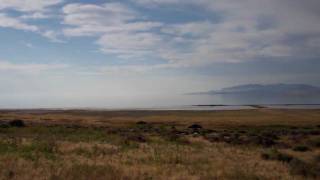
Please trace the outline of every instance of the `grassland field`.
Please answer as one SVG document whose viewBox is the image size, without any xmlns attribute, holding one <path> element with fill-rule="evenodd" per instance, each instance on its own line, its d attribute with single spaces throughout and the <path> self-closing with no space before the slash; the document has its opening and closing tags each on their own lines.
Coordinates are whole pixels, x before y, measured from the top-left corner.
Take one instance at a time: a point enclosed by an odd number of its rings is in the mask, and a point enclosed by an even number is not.
<svg viewBox="0 0 320 180">
<path fill-rule="evenodd" d="M 47 180 L 90 180 L 117 179 L 121 180 L 160 179 L 188 180 L 225 179 L 253 180 L 266 179 L 320 179 L 320 110 L 278 109 L 264 109 L 221 111 L 116 111 L 90 110 L 46 110 L 0 110 L 0 179 Z"/>
</svg>

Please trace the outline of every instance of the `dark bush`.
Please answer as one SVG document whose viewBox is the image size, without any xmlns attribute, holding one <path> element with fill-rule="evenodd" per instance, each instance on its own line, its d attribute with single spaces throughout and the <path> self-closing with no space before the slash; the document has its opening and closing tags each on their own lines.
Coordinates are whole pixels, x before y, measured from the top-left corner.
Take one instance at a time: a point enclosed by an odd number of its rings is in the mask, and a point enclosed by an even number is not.
<svg viewBox="0 0 320 180">
<path fill-rule="evenodd" d="M 275 149 L 271 149 L 273 150 L 270 150 L 261 154 L 262 159 L 269 160 L 277 160 L 279 161 L 288 163 L 292 161 L 294 158 L 290 155 L 283 153 L 282 153 Z"/>
<path fill-rule="evenodd" d="M 194 129 L 201 129 L 202 127 L 203 126 L 196 124 L 194 124 L 190 126 L 187 128 Z"/>
<path fill-rule="evenodd" d="M 302 145 L 297 145 L 299 146 L 295 146 L 293 149 L 294 151 L 305 152 L 310 150 L 310 148 L 306 146 Z"/>
<path fill-rule="evenodd" d="M 289 165 L 290 165 L 289 168 L 290 166 L 290 171 L 292 174 L 299 175 L 307 176 L 309 174 L 308 169 L 309 169 L 308 165 L 304 162 L 298 159 L 294 159 Z"/>
<path fill-rule="evenodd" d="M 144 121 L 140 121 L 135 124 L 140 125 L 146 125 L 148 123 Z"/>
<path fill-rule="evenodd" d="M 314 161 L 320 165 L 320 154 L 319 154 L 314 157 Z"/>
<path fill-rule="evenodd" d="M 311 135 L 320 135 L 320 130 L 310 130 L 309 133 Z"/>
<path fill-rule="evenodd" d="M 312 146 L 316 147 L 320 147 L 320 138 L 315 138 L 317 139 L 313 139 L 309 141 L 309 144 Z"/>
<path fill-rule="evenodd" d="M 260 145 L 264 146 L 265 147 L 270 147 L 276 144 L 276 143 L 273 139 L 264 137 L 260 140 Z"/>
<path fill-rule="evenodd" d="M 143 143 L 147 142 L 147 140 L 143 135 L 135 134 L 129 134 L 131 135 L 128 134 L 126 138 L 126 140 L 131 141 Z"/>
<path fill-rule="evenodd" d="M 238 133 L 242 134 L 246 134 L 247 132 L 244 130 L 239 130 Z"/>
<path fill-rule="evenodd" d="M 205 138 L 211 142 L 217 142 L 222 141 L 222 139 L 219 133 L 213 133 L 205 135 Z"/>
<path fill-rule="evenodd" d="M 306 177 L 311 177 L 316 179 L 320 177 L 320 167 L 319 163 L 314 162 L 308 163 L 305 162 L 296 158 L 295 159 L 291 161 L 289 165 L 290 173 L 294 174 L 295 175 L 300 175 Z"/>
<path fill-rule="evenodd" d="M 251 136 L 248 141 L 253 144 L 260 145 L 262 145 L 264 147 L 270 147 L 276 144 L 276 142 L 272 139 L 268 137 L 260 136 Z"/>
<path fill-rule="evenodd" d="M 68 124 L 70 125 L 65 125 L 65 128 L 72 129 L 79 129 L 82 127 L 80 125 L 72 124 Z"/>
<path fill-rule="evenodd" d="M 186 137 L 185 139 L 185 137 L 175 133 L 169 133 L 167 134 L 166 134 L 164 138 L 168 141 L 179 144 L 183 144 L 186 145 L 190 144 L 190 143 Z"/>
<path fill-rule="evenodd" d="M 0 128 L 8 128 L 9 127 L 8 123 L 4 121 L 0 121 Z"/>
<path fill-rule="evenodd" d="M 265 152 L 261 154 L 261 158 L 265 160 L 271 160 L 271 157 L 269 153 L 268 153 Z"/>
<path fill-rule="evenodd" d="M 136 123 L 136 127 L 135 130 L 142 133 L 150 132 L 154 132 L 154 127 L 150 124 L 146 122 L 142 121 L 140 121 Z"/>
<path fill-rule="evenodd" d="M 269 138 L 273 140 L 278 140 L 279 138 L 276 132 L 271 131 L 269 132 L 262 132 L 261 135 L 262 137 Z"/>
<path fill-rule="evenodd" d="M 25 125 L 24 121 L 20 120 L 13 120 L 9 122 L 9 125 L 13 127 L 25 127 Z"/>
<path fill-rule="evenodd" d="M 290 162 L 294 159 L 291 155 L 285 154 L 283 153 L 279 153 L 277 156 L 277 160 L 280 161 L 289 163 Z"/>
</svg>

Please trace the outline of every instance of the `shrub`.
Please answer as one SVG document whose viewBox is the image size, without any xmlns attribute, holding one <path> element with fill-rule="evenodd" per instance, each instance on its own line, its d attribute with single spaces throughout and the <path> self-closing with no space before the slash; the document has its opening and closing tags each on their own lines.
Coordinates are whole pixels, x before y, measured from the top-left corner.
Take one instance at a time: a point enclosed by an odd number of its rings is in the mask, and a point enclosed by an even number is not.
<svg viewBox="0 0 320 180">
<path fill-rule="evenodd" d="M 15 153 L 18 149 L 18 146 L 16 141 L 14 140 L 10 140 L 12 141 L 0 141 L 0 155 L 11 153 Z"/>
<path fill-rule="evenodd" d="M 130 134 L 126 136 L 126 140 L 137 142 L 142 143 L 146 143 L 147 141 L 146 137 L 142 135 L 138 134 Z"/>
<path fill-rule="evenodd" d="M 135 124 L 140 125 L 146 125 L 148 123 L 144 121 L 140 121 Z"/>
<path fill-rule="evenodd" d="M 0 121 L 0 128 L 8 128 L 9 127 L 8 123 L 4 121 Z"/>
<path fill-rule="evenodd" d="M 22 145 L 18 148 L 19 150 L 18 152 L 23 158 L 31 160 L 36 160 L 41 156 L 46 157 L 44 158 L 52 160 L 56 159 L 56 155 L 58 152 L 58 148 L 56 142 L 52 140 L 42 141 L 43 140 L 39 141 L 34 140 L 31 144 L 27 145 Z"/>
<path fill-rule="evenodd" d="M 261 156 L 262 159 L 266 160 L 270 160 L 271 158 L 270 154 L 268 153 L 262 153 Z"/>
<path fill-rule="evenodd" d="M 294 158 L 290 155 L 282 153 L 279 153 L 277 156 L 277 160 L 280 161 L 285 162 L 289 162 L 293 160 Z"/>
<path fill-rule="evenodd" d="M 276 132 L 272 131 L 265 131 L 267 132 L 262 132 L 260 135 L 263 137 L 268 138 L 274 140 L 278 140 L 279 138 L 279 137 Z"/>
<path fill-rule="evenodd" d="M 13 120 L 9 122 L 9 125 L 13 127 L 25 127 L 25 125 L 24 121 L 20 120 Z"/>
<path fill-rule="evenodd" d="M 310 148 L 304 145 L 297 145 L 299 146 L 295 146 L 293 149 L 294 151 L 305 152 L 310 150 Z"/>
<path fill-rule="evenodd" d="M 311 146 L 316 147 L 320 147 L 320 138 L 316 138 L 311 140 L 310 139 L 309 143 Z"/>
<path fill-rule="evenodd" d="M 203 126 L 196 124 L 194 124 L 190 126 L 187 128 L 194 129 L 201 129 L 202 127 Z"/>
<path fill-rule="evenodd" d="M 308 165 L 304 162 L 298 159 L 294 159 L 289 165 L 290 173 L 297 175 L 301 175 L 306 176 L 309 174 L 308 169 L 309 169 Z"/>
<path fill-rule="evenodd" d="M 314 158 L 314 160 L 315 162 L 320 164 L 320 154 L 317 154 Z"/>
<path fill-rule="evenodd" d="M 270 147 L 276 144 L 276 142 L 272 139 L 268 137 L 260 136 L 251 136 L 249 139 L 249 141 L 250 143 L 260 145 L 266 147 Z"/>
<path fill-rule="evenodd" d="M 291 161 L 289 165 L 290 173 L 294 174 L 295 175 L 300 175 L 306 177 L 311 177 L 317 179 L 319 176 L 320 178 L 320 167 L 319 163 L 315 162 L 307 163 L 303 161 L 296 158 L 295 159 Z"/>
<path fill-rule="evenodd" d="M 273 150 L 270 150 L 261 154 L 261 157 L 266 160 L 277 160 L 282 162 L 286 162 L 288 163 L 293 160 L 293 157 L 290 155 L 283 153 L 282 153 L 275 149 L 271 149 Z"/>
</svg>

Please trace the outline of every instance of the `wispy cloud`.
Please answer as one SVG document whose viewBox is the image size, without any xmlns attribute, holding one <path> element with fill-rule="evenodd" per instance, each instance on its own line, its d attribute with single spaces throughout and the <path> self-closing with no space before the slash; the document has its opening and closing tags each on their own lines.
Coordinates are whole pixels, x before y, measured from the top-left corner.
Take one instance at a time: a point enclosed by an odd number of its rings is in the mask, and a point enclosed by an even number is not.
<svg viewBox="0 0 320 180">
<path fill-rule="evenodd" d="M 39 34 L 44 37 L 48 39 L 52 42 L 60 42 L 58 43 L 65 42 L 59 37 L 63 34 L 61 33 L 59 33 L 53 30 L 48 30 L 41 28 L 37 25 L 33 25 L 25 22 L 22 20 L 27 17 L 11 17 L 6 14 L 2 13 L 0 13 L 0 27 L 7 28 L 9 28 L 19 30 L 28 31 Z"/>
<path fill-rule="evenodd" d="M 12 28 L 37 33 L 54 42 L 65 42 L 65 39 L 92 37 L 101 52 L 107 55 L 116 55 L 119 59 L 146 60 L 162 60 L 161 64 L 167 63 L 167 66 L 184 67 L 204 66 L 218 62 L 242 62 L 260 59 L 302 59 L 319 58 L 320 24 L 320 15 L 319 10 L 320 4 L 318 0 L 308 0 L 303 3 L 298 0 L 263 0 L 259 1 L 253 0 L 197 0 L 138 0 L 127 3 L 123 1 L 119 2 L 97 3 L 90 2 L 82 3 L 72 3 L 60 0 L 38 0 L 14 1 L 0 0 L 0 27 Z M 163 12 L 163 6 L 168 6 L 179 9 L 185 9 L 185 13 L 194 9 L 200 10 L 195 14 L 201 14 L 201 18 L 170 22 L 168 20 L 155 17 L 150 11 Z M 53 11 L 61 17 L 56 19 L 58 27 L 44 27 L 31 20 L 50 18 L 49 11 Z M 10 9 L 21 12 L 22 16 L 10 16 L 3 11 Z M 149 13 L 145 13 L 142 9 L 147 9 Z"/>
<path fill-rule="evenodd" d="M 37 24 L 28 22 L 28 20 L 46 19 L 51 17 L 50 11 L 52 6 L 58 5 L 64 1 L 62 0 L 6 0 L 0 0 L 0 27 L 9 28 L 20 30 L 28 31 L 39 34 L 45 37 L 54 42 L 60 42 L 61 40 L 57 38 L 56 33 L 53 33 L 52 30 L 47 30 L 43 27 L 41 27 Z M 7 10 L 13 10 L 21 13 L 21 16 L 12 16 L 7 13 Z"/>
<path fill-rule="evenodd" d="M 194 1 L 190 0 L 139 0 L 138 3 L 144 7 L 157 9 L 164 5 L 177 6 L 181 6 L 182 4 L 196 6 L 200 7 L 208 13 L 218 13 L 223 18 L 217 22 L 204 21 L 192 22 L 170 25 L 165 26 L 161 31 L 174 37 L 172 42 L 171 51 L 165 51 L 168 55 L 164 55 L 171 61 L 182 62 L 194 64 L 206 64 L 212 62 L 240 62 L 259 59 L 263 58 L 268 59 L 313 58 L 320 57 L 317 44 L 313 42 L 320 38 L 320 27 L 319 18 L 320 14 L 318 10 L 320 6 L 320 1 L 312 0 L 305 1 L 302 5 L 301 1 L 293 0 L 285 0 L 281 1 L 273 0 L 263 0 L 259 1 L 251 0 L 242 0 L 238 1 L 226 0 L 219 0 L 215 1 L 207 0 Z M 179 51 L 179 46 L 189 47 L 187 52 Z"/>
<path fill-rule="evenodd" d="M 29 42 L 21 41 L 21 44 L 29 48 L 34 48 L 34 45 L 33 44 Z"/>
<path fill-rule="evenodd" d="M 83 4 L 68 4 L 63 9 L 64 15 L 64 24 L 68 26 L 64 30 L 65 36 L 93 36 L 98 37 L 97 44 L 101 46 L 102 52 L 113 54 L 123 57 L 143 56 L 149 52 L 154 50 L 154 46 L 159 44 L 162 39 L 156 34 L 150 31 L 163 25 L 159 22 L 147 21 L 143 19 L 140 13 L 121 3 L 106 3 L 101 5 Z"/>
<path fill-rule="evenodd" d="M 0 27 L 9 28 L 17 29 L 20 30 L 31 31 L 35 32 L 39 30 L 37 26 L 27 24 L 19 20 L 20 19 L 10 17 L 5 14 L 1 13 L 0 14 Z"/>
<path fill-rule="evenodd" d="M 56 5 L 62 2 L 64 0 L 0 0 L 0 10 L 3 9 L 14 9 L 18 11 L 27 12 L 31 12 L 44 11 L 51 6 Z"/>
<path fill-rule="evenodd" d="M 62 34 L 53 30 L 46 30 L 42 32 L 41 33 L 42 36 L 47 38 L 52 42 L 61 43 L 65 43 L 65 42 L 62 38 L 62 36 L 61 38 Z"/>
<path fill-rule="evenodd" d="M 32 13 L 25 14 L 19 17 L 22 19 L 46 19 L 52 17 L 48 14 L 46 14 L 42 12 L 36 12 Z"/>
<path fill-rule="evenodd" d="M 64 69 L 68 67 L 68 65 L 64 64 L 46 64 L 28 63 L 19 63 L 19 64 L 8 62 L 10 61 L 0 61 L 0 71 L 11 71 L 25 73 L 36 73 L 44 71 L 59 70 Z"/>
</svg>

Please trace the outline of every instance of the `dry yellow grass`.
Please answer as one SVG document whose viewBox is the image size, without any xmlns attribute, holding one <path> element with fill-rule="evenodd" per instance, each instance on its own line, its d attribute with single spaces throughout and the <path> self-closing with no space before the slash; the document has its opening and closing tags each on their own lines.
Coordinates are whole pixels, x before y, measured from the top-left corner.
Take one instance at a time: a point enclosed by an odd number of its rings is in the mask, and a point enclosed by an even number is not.
<svg viewBox="0 0 320 180">
<path fill-rule="evenodd" d="M 221 111 L 74 111 L 45 111 L 41 110 L 5 111 L 0 111 L 0 121 L 5 122 L 15 119 L 23 119 L 28 126 L 23 128 L 9 127 L 0 127 L 0 179 L 39 179 L 43 180 L 58 179 L 84 180 L 91 179 L 161 179 L 183 180 L 220 179 L 294 179 L 318 178 L 314 176 L 300 172 L 300 164 L 294 166 L 299 173 L 292 173 L 292 164 L 281 160 L 267 160 L 260 155 L 264 152 L 277 147 L 277 151 L 311 163 L 320 153 L 320 149 L 312 145 L 312 150 L 305 152 L 298 152 L 284 146 L 292 146 L 296 143 L 307 144 L 307 140 L 319 138 L 319 135 L 308 135 L 300 137 L 300 133 L 315 133 L 314 129 L 320 124 L 320 110 L 282 110 L 260 109 L 258 110 Z M 238 129 L 245 129 L 247 134 L 254 133 L 261 127 L 271 128 L 270 132 L 274 132 L 273 127 L 281 127 L 280 131 L 289 131 L 290 133 L 280 137 L 278 146 L 267 148 L 254 144 L 236 144 L 211 141 L 206 134 L 192 133 L 183 135 L 182 139 L 176 139 L 171 128 L 173 126 L 180 130 L 189 131 L 187 127 L 193 123 L 201 124 L 204 128 L 214 130 L 231 136 L 238 133 Z M 144 121 L 148 123 L 146 127 L 135 124 L 139 121 Z M 291 137 L 291 131 L 299 134 Z M 153 129 L 148 129 L 151 124 Z"/>
<path fill-rule="evenodd" d="M 144 121 L 154 123 L 168 123 L 185 126 L 194 123 L 200 123 L 209 128 L 214 128 L 221 127 L 226 128 L 230 127 L 247 126 L 293 125 L 297 126 L 320 125 L 320 110 L 316 109 L 317 110 L 294 109 L 290 110 L 280 109 L 257 109 L 253 110 L 243 110 L 221 111 L 89 111 L 81 110 L 59 111 L 34 110 L 12 111 L 4 111 L 0 112 L 0 119 L 22 119 L 31 122 L 61 124 L 71 123 L 87 125 L 123 126 L 127 126 L 129 124 L 133 124 L 138 121 Z"/>
<path fill-rule="evenodd" d="M 205 142 L 200 143 L 201 147 L 196 148 L 188 146 L 177 146 L 173 144 L 143 144 L 138 148 L 128 150 L 119 152 L 112 146 L 95 144 L 95 143 L 84 144 L 80 143 L 68 143 L 64 142 L 58 145 L 60 151 L 58 160 L 50 161 L 44 158 L 40 158 L 35 161 L 30 161 L 20 158 L 9 156 L 1 156 L 1 175 L 2 179 L 36 179 L 165 179 L 266 179 L 291 179 L 293 178 L 288 171 L 287 165 L 272 161 L 262 161 L 260 157 L 259 151 L 253 148 L 241 148 L 219 143 L 210 144 Z"/>
</svg>

